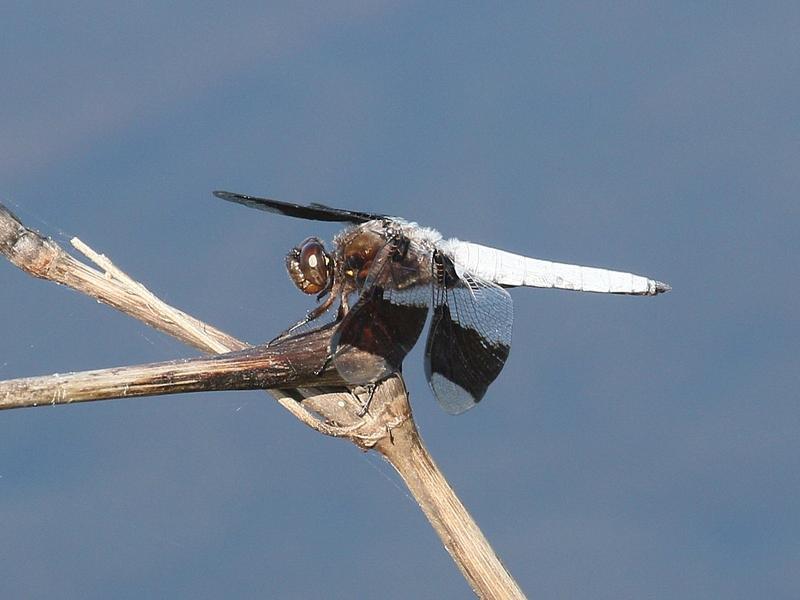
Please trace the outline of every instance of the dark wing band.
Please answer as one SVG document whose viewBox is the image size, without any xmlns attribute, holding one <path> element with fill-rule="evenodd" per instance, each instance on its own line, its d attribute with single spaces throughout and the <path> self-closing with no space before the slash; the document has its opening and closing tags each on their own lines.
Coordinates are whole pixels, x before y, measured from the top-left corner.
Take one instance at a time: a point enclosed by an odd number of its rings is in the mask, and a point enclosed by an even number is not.
<svg viewBox="0 0 800 600">
<path fill-rule="evenodd" d="M 292 217 L 318 221 L 341 222 L 362 223 L 373 220 L 385 218 L 384 214 L 380 215 L 334 208 L 315 203 L 308 205 L 303 205 L 224 191 L 213 191 L 214 196 L 227 201 L 244 205 L 253 208 Z"/>
<path fill-rule="evenodd" d="M 513 316 L 512 300 L 508 292 L 495 284 L 464 273 L 458 277 L 451 259 L 437 251 L 434 256 L 435 277 L 433 314 L 425 352 L 426 375 L 439 403 L 449 414 L 459 414 L 474 406 L 482 399 L 488 387 L 500 373 L 509 354 Z"/>
</svg>

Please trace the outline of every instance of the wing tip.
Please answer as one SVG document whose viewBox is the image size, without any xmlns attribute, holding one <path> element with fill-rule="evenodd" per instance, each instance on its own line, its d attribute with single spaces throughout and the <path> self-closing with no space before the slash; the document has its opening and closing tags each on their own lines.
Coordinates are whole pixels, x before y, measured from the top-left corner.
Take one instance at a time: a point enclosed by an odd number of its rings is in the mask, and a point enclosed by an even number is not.
<svg viewBox="0 0 800 600">
<path fill-rule="evenodd" d="M 222 190 L 215 190 L 211 193 L 217 198 L 225 200 L 230 200 L 237 196 L 234 193 Z"/>
<path fill-rule="evenodd" d="M 441 373 L 434 372 L 430 372 L 430 367 L 426 362 L 426 373 L 429 385 L 443 410 L 448 414 L 452 416 L 456 416 L 462 414 L 477 405 L 484 396 L 485 391 L 474 394 L 470 392 Z"/>
</svg>

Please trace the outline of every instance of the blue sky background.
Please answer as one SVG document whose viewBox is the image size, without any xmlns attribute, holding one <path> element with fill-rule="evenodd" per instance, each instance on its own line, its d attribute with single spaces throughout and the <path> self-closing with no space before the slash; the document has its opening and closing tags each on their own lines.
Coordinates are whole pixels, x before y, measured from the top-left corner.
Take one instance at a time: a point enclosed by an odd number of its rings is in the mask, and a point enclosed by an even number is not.
<svg viewBox="0 0 800 600">
<path fill-rule="evenodd" d="M 336 227 L 282 218 L 219 202 L 209 192 L 218 188 L 405 216 L 454 236 L 540 257 L 629 270 L 668 281 L 675 292 L 659 298 L 608 297 L 539 290 L 515 290 L 515 342 L 506 368 L 480 407 L 456 419 L 441 412 L 426 387 L 419 348 L 405 362 L 417 422 L 433 454 L 523 589 L 540 598 L 796 598 L 800 596 L 799 354 L 800 240 L 800 11 L 796 3 L 534 4 L 352 2 L 135 5 L 87 1 L 74 3 L 5 3 L 0 15 L 0 197 L 22 220 L 63 242 L 77 234 L 168 301 L 254 344 L 268 339 L 311 307 L 282 272 L 285 250 L 310 234 L 331 238 Z M 0 594 L 2 598 L 353 598 L 463 598 L 470 591 L 423 517 L 388 466 L 351 446 L 307 431 L 263 393 L 229 392 L 13 411 L 0 413 Z M 0 379 L 190 357 L 196 352 L 78 294 L 28 277 L 0 262 Z"/>
</svg>

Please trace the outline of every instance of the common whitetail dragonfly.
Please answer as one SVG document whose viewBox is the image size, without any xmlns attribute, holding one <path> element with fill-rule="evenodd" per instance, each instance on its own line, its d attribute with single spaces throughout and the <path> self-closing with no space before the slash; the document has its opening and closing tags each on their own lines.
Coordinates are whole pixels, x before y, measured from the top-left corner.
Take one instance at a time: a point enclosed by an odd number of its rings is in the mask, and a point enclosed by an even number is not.
<svg viewBox="0 0 800 600">
<path fill-rule="evenodd" d="M 368 385 L 399 371 L 403 360 L 421 335 L 431 306 L 433 313 L 425 350 L 425 374 L 438 401 L 449 414 L 459 414 L 476 405 L 503 368 L 510 349 L 513 314 L 511 298 L 505 288 L 521 286 L 631 295 L 654 295 L 671 290 L 668 284 L 625 272 L 539 260 L 472 243 L 444 238 L 436 231 L 396 217 L 334 208 L 315 203 L 304 205 L 216 190 L 216 197 L 261 210 L 309 220 L 351 223 L 349 227 L 335 236 L 331 253 L 318 238 L 309 236 L 286 256 L 286 267 L 293 282 L 303 293 L 316 295 L 320 304 L 287 331 L 287 335 L 324 314 L 339 299 L 336 330 L 331 341 L 330 358 L 340 375 L 352 385 Z"/>
</svg>

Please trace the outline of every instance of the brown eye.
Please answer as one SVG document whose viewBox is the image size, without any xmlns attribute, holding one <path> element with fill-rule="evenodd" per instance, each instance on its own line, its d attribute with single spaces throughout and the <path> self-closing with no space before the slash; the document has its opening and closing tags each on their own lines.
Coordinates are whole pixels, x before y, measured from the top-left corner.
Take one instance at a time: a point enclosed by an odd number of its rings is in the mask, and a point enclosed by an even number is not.
<svg viewBox="0 0 800 600">
<path fill-rule="evenodd" d="M 287 257 L 287 266 L 290 276 L 297 287 L 306 294 L 317 294 L 328 288 L 331 283 L 330 259 L 321 241 L 316 238 L 308 238 L 292 251 Z"/>
</svg>

